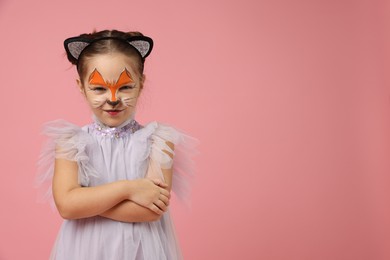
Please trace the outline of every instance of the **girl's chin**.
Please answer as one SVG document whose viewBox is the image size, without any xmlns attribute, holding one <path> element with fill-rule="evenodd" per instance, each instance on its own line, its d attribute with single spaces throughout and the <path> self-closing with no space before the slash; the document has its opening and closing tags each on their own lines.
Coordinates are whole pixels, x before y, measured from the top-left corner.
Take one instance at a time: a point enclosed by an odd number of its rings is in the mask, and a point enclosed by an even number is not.
<svg viewBox="0 0 390 260">
<path fill-rule="evenodd" d="M 130 119 L 130 115 L 129 117 L 108 116 L 110 117 L 104 116 L 102 117 L 96 116 L 97 119 L 106 126 L 111 127 L 115 127 L 119 126 L 125 122 L 129 119 Z"/>
</svg>

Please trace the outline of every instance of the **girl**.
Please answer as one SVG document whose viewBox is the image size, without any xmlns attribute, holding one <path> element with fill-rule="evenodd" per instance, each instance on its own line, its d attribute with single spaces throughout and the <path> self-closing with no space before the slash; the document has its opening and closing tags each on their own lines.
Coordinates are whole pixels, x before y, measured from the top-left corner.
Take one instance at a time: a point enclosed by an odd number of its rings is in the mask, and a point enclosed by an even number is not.
<svg viewBox="0 0 390 260">
<path fill-rule="evenodd" d="M 143 73 L 145 59 L 150 53 L 153 47 L 153 40 L 137 32 L 126 33 L 114 30 L 110 31 L 106 30 L 67 39 L 64 43 L 69 61 L 77 67 L 78 77 L 77 82 L 80 90 L 94 114 L 94 122 L 82 128 L 62 120 L 58 120 L 47 124 L 45 130 L 50 140 L 41 156 L 40 164 L 42 173 L 39 178 L 40 183 L 51 182 L 54 201 L 61 216 L 65 219 L 52 252 L 51 259 L 61 260 L 126 259 L 182 259 L 176 240 L 169 212 L 169 204 L 171 187 L 182 199 L 187 189 L 187 182 L 192 167 L 188 155 L 191 138 L 168 126 L 155 122 L 150 123 L 144 127 L 134 120 L 135 108 L 144 85 L 145 77 Z M 173 166 L 173 155 L 175 155 L 175 165 Z"/>
</svg>

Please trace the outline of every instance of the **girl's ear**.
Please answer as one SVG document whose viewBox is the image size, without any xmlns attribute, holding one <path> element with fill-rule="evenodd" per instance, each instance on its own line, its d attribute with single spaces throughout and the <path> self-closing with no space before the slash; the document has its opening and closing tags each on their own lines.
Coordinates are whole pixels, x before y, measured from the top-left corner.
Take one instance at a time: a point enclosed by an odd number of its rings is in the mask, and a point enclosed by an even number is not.
<svg viewBox="0 0 390 260">
<path fill-rule="evenodd" d="M 78 79 L 80 78 L 76 79 L 76 81 L 80 91 L 83 95 L 84 97 L 85 95 L 85 89 L 80 79 Z"/>
</svg>

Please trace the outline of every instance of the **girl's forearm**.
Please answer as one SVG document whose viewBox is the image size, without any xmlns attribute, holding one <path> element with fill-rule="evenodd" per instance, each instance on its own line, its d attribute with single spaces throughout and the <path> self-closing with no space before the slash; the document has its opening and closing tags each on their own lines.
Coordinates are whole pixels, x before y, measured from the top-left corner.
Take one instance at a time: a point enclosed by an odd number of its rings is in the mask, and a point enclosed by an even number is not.
<svg viewBox="0 0 390 260">
<path fill-rule="evenodd" d="M 116 221 L 127 222 L 149 222 L 159 220 L 162 215 L 157 214 L 149 209 L 127 200 L 122 202 L 106 211 L 99 215 Z"/>
<path fill-rule="evenodd" d="M 146 222 L 155 221 L 161 218 L 161 214 L 157 214 L 151 210 L 138 204 L 128 200 L 122 202 L 110 209 L 99 215 L 104 217 L 112 219 L 117 221 L 128 222 Z M 167 187 L 170 191 L 172 183 L 172 169 L 161 169 L 163 177 L 163 181 L 169 186 Z M 150 166 L 146 175 L 150 178 L 158 178 L 158 176 L 153 172 Z"/>
<path fill-rule="evenodd" d="M 56 203 L 58 209 L 62 217 L 66 219 L 74 219 L 90 217 L 98 215 L 106 211 L 121 202 L 127 199 L 129 192 L 128 181 L 120 181 L 94 187 L 76 187 L 57 196 Z"/>
<path fill-rule="evenodd" d="M 63 159 L 56 159 L 52 186 L 54 199 L 58 210 L 61 216 L 66 219 L 73 219 L 84 218 L 98 215 L 106 211 L 121 202 L 129 198 L 130 191 L 133 187 L 131 181 L 119 181 L 94 187 L 81 187 L 78 182 L 78 166 L 76 162 Z"/>
</svg>

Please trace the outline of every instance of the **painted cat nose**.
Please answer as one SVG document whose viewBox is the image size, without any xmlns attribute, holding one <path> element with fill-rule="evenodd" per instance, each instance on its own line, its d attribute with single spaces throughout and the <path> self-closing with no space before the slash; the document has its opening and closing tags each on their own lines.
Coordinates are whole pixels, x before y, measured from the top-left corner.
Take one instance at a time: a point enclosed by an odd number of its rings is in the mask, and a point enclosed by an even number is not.
<svg viewBox="0 0 390 260">
<path fill-rule="evenodd" d="M 107 104 L 111 105 L 113 107 L 117 106 L 120 102 L 119 100 L 113 101 L 107 100 Z"/>
</svg>

